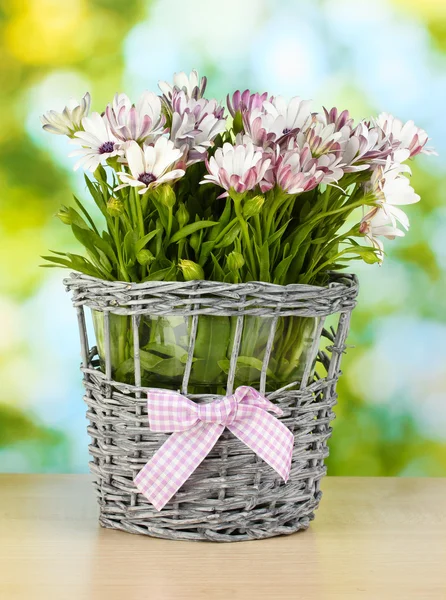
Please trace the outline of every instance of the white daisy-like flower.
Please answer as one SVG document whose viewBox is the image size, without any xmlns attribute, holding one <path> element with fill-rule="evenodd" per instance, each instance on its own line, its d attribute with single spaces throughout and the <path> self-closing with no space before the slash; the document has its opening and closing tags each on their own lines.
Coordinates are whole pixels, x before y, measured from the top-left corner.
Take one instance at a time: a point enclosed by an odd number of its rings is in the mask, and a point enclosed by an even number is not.
<svg viewBox="0 0 446 600">
<path fill-rule="evenodd" d="M 335 129 L 335 124 L 325 124 L 319 121 L 314 120 L 310 127 L 307 128 L 303 131 L 298 132 L 295 139 L 300 147 L 302 147 L 306 144 L 308 144 L 314 157 L 318 157 L 330 153 L 340 153 L 341 147 L 340 142 L 345 134 L 348 136 L 351 132 L 337 131 Z"/>
<path fill-rule="evenodd" d="M 351 133 L 349 136 L 343 136 L 340 140 L 342 160 L 344 172 L 356 172 L 369 169 L 371 165 L 381 165 L 385 164 L 387 158 L 392 152 L 392 146 L 387 136 L 381 128 L 362 121 L 361 121 Z"/>
<path fill-rule="evenodd" d="M 185 170 L 174 168 L 181 156 L 181 151 L 175 148 L 173 143 L 165 137 L 159 137 L 153 145 L 145 145 L 142 149 L 136 142 L 131 141 L 126 144 L 125 153 L 125 157 L 128 164 L 129 172 L 124 171 L 117 173 L 120 179 L 123 183 L 115 188 L 117 190 L 129 186 L 138 188 L 138 194 L 143 194 L 148 190 L 156 187 L 164 183 L 174 181 L 180 178 L 185 174 Z"/>
<path fill-rule="evenodd" d="M 360 224 L 359 231 L 363 234 L 370 245 L 378 251 L 378 257 L 381 263 L 384 257 L 384 247 L 382 242 L 378 237 L 385 237 L 386 239 L 393 240 L 397 237 L 404 237 L 404 232 L 397 228 L 390 218 L 381 208 L 376 207 L 364 216 L 363 217 Z"/>
<path fill-rule="evenodd" d="M 318 113 L 315 116 L 317 120 L 325 124 L 325 125 L 334 124 L 335 128 L 335 131 L 342 131 L 346 127 L 351 131 L 354 127 L 354 122 L 353 118 L 351 118 L 348 110 L 344 110 L 340 112 L 336 107 L 331 108 L 329 112 L 324 106 L 323 113 Z"/>
<path fill-rule="evenodd" d="M 105 113 L 110 125 L 110 128 L 115 137 L 123 141 L 134 140 L 141 144 L 149 138 L 156 137 L 164 132 L 165 118 L 162 112 L 162 106 L 161 99 L 154 92 L 144 91 L 134 106 L 126 94 L 116 94 L 112 103 L 107 106 Z"/>
<path fill-rule="evenodd" d="M 181 149 L 188 165 L 204 160 L 208 149 L 212 146 L 215 137 L 226 129 L 226 119 L 224 115 L 224 108 L 215 100 L 198 99 L 188 98 L 184 91 L 174 93 L 172 100 L 172 122 L 170 132 L 170 138 L 174 143 L 175 147 Z"/>
<path fill-rule="evenodd" d="M 218 148 L 213 156 L 205 161 L 208 173 L 200 183 L 203 184 L 211 182 L 227 190 L 219 196 L 220 198 L 229 196 L 229 190 L 233 190 L 237 193 L 242 194 L 256 187 L 263 179 L 265 174 L 271 163 L 271 158 L 260 150 L 255 148 L 252 143 L 234 146 L 228 143 L 224 143 L 222 148 Z"/>
<path fill-rule="evenodd" d="M 68 104 L 61 113 L 51 110 L 40 117 L 44 130 L 50 133 L 72 137 L 76 131 L 82 130 L 82 119 L 88 115 L 90 108 L 91 101 L 90 94 L 87 92 L 79 102 L 75 99 L 71 99 Z"/>
<path fill-rule="evenodd" d="M 190 98 L 198 99 L 203 97 L 207 82 L 207 78 L 203 76 L 200 80 L 197 70 L 193 70 L 188 76 L 185 72 L 174 73 L 173 78 L 173 83 L 169 83 L 165 81 L 159 81 L 158 85 L 161 91 L 167 99 L 171 100 L 174 91 L 183 91 L 189 99 Z"/>
<path fill-rule="evenodd" d="M 282 189 L 290 194 L 301 193 L 313 189 L 322 183 L 329 185 L 338 181 L 343 175 L 342 165 L 340 163 L 341 159 L 334 154 L 325 154 L 321 156 L 314 156 L 309 144 L 305 142 L 301 147 L 295 140 L 290 140 L 287 150 L 283 150 L 277 144 L 274 163 L 265 176 L 268 181 L 275 183 Z"/>
<path fill-rule="evenodd" d="M 391 141 L 397 144 L 394 155 L 396 160 L 405 160 L 404 154 L 398 154 L 399 150 L 408 151 L 410 158 L 418 154 L 423 153 L 428 155 L 437 153 L 433 150 L 425 147 L 429 139 L 427 133 L 422 129 L 416 126 L 411 119 L 405 123 L 391 115 L 387 113 L 381 113 L 376 120 L 376 125 L 382 129 L 385 134 L 391 137 Z"/>
<path fill-rule="evenodd" d="M 270 102 L 274 99 L 273 95 L 268 98 L 268 93 L 264 92 L 263 94 L 255 93 L 251 93 L 249 89 L 247 89 L 243 92 L 237 91 L 233 93 L 232 100 L 228 94 L 227 96 L 227 103 L 228 109 L 232 117 L 235 117 L 237 112 L 245 113 L 250 112 L 255 109 L 261 109 L 264 101 L 269 100 Z"/>
<path fill-rule="evenodd" d="M 270 147 L 284 136 L 285 126 L 285 119 L 281 116 L 277 117 L 271 114 L 267 113 L 261 108 L 257 108 L 251 111 L 247 111 L 242 115 L 245 134 L 251 140 L 254 145 L 264 149 Z"/>
<path fill-rule="evenodd" d="M 284 128 L 283 133 L 286 134 L 295 130 L 302 130 L 312 122 L 311 101 L 303 100 L 299 97 L 293 97 L 288 103 L 283 96 L 277 96 L 270 102 L 266 100 L 263 104 L 263 108 L 267 114 L 270 114 L 277 119 L 281 117 L 284 123 Z"/>
<path fill-rule="evenodd" d="M 109 158 L 122 154 L 121 143 L 112 133 L 107 119 L 95 111 L 90 117 L 84 117 L 82 121 L 83 131 L 78 131 L 74 133 L 74 137 L 71 143 L 80 145 L 81 148 L 72 152 L 69 156 L 79 156 L 80 158 L 74 166 L 75 171 L 82 165 L 86 170 L 95 171 L 98 166 Z"/>
<path fill-rule="evenodd" d="M 324 154 L 317 158 L 317 168 L 324 173 L 321 183 L 329 185 L 337 182 L 343 177 L 344 173 L 344 168 L 343 164 L 342 157 L 336 154 L 330 153 L 328 154 Z"/>
<path fill-rule="evenodd" d="M 270 100 L 264 101 L 261 108 L 256 108 L 243 114 L 243 120 L 245 132 L 250 136 L 254 144 L 261 147 L 266 148 L 272 144 L 280 141 L 290 135 L 306 128 L 312 121 L 312 115 L 310 111 L 311 102 L 302 100 L 298 97 L 292 98 L 288 104 L 281 95 Z"/>
<path fill-rule="evenodd" d="M 299 194 L 314 189 L 322 180 L 325 173 L 317 168 L 317 160 L 313 158 L 311 151 L 307 143 L 301 150 L 298 146 L 279 155 L 272 170 L 277 186 L 289 194 Z"/>
<path fill-rule="evenodd" d="M 393 226 L 396 226 L 397 221 L 401 223 L 406 230 L 409 228 L 409 221 L 407 215 L 398 206 L 412 204 L 419 201 L 420 197 L 411 186 L 408 178 L 401 173 L 411 173 L 409 166 L 392 162 L 389 157 L 386 162 L 385 166 L 379 166 L 374 169 L 369 187 L 374 195 L 378 206 L 382 209 L 384 213 L 390 220 Z"/>
</svg>

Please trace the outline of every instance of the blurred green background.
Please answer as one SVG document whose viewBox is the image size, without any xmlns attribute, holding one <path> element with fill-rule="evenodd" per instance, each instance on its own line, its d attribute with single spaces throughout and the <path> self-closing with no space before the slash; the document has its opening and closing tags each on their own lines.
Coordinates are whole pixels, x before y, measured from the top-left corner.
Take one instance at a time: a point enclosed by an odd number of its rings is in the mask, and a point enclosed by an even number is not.
<svg viewBox="0 0 446 600">
<path fill-rule="evenodd" d="M 423 201 L 408 208 L 412 226 L 408 237 L 386 245 L 388 255 L 382 267 L 358 265 L 361 284 L 360 302 L 354 313 L 349 343 L 355 346 L 345 358 L 328 473 L 347 475 L 446 475 L 446 169 L 444 159 L 446 152 L 446 3 L 442 0 L 281 0 L 224 0 L 188 0 L 70 0 L 4 0 L 2 4 L 0 82 L 1 98 L 0 125 L 0 471 L 78 472 L 87 470 L 87 438 L 80 376 L 76 318 L 62 284 L 63 271 L 38 269 L 39 256 L 50 249 L 76 248 L 68 229 L 53 217 L 60 203 L 69 203 L 72 190 L 88 201 L 81 174 L 73 174 L 67 139 L 43 134 L 38 116 L 50 108 L 62 109 L 68 99 L 92 92 L 94 110 L 101 110 L 117 90 L 133 96 L 145 89 L 155 89 L 158 79 L 170 80 L 173 71 L 196 69 L 209 77 L 208 95 L 223 100 L 227 92 L 240 88 L 313 98 L 318 106 L 349 108 L 356 118 L 388 111 L 405 120 L 410 118 L 428 131 L 440 157 L 421 157 L 414 166 L 413 184 Z"/>
</svg>

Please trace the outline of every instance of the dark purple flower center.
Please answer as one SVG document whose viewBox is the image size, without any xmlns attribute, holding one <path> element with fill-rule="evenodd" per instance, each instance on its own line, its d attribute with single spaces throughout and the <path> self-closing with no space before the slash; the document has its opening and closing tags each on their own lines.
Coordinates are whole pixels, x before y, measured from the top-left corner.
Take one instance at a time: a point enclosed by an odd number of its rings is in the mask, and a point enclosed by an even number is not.
<svg viewBox="0 0 446 600">
<path fill-rule="evenodd" d="M 285 128 L 283 131 L 284 136 L 285 135 L 289 133 L 290 133 L 291 130 L 289 128 Z"/>
<path fill-rule="evenodd" d="M 99 148 L 99 154 L 101 154 L 110 153 L 114 151 L 114 142 L 110 141 L 106 141 L 108 142 L 104 142 Z"/>
<path fill-rule="evenodd" d="M 143 173 L 138 176 L 138 180 L 146 185 L 148 185 L 154 181 L 156 180 L 156 176 L 152 173 Z"/>
</svg>

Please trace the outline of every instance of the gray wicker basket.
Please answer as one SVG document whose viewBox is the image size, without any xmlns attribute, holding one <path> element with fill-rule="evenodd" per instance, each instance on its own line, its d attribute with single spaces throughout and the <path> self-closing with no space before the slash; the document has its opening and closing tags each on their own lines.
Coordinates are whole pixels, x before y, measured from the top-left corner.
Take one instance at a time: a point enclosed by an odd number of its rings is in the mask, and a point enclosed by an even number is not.
<svg viewBox="0 0 446 600">
<path fill-rule="evenodd" d="M 63 282 L 72 295 L 79 322 L 85 395 L 89 425 L 91 463 L 100 509 L 100 523 L 105 527 L 163 538 L 182 540 L 238 541 L 266 538 L 307 528 L 320 501 L 320 481 L 326 471 L 324 460 L 328 454 L 327 441 L 330 436 L 341 355 L 344 351 L 351 311 L 355 305 L 358 288 L 356 276 L 335 274 L 327 287 L 300 285 L 279 286 L 263 283 L 230 284 L 206 281 L 192 282 L 150 282 L 139 284 L 105 281 L 74 273 Z M 234 376 L 244 318 L 250 314 L 271 320 L 271 331 L 263 361 L 259 392 L 265 393 L 267 367 L 278 316 L 319 317 L 316 335 L 301 381 L 273 391 L 266 396 L 283 409 L 282 421 L 294 434 L 295 440 L 290 478 L 285 485 L 276 472 L 229 432 L 225 432 L 209 455 L 160 513 L 136 489 L 133 479 L 169 435 L 150 432 L 148 427 L 146 399 L 147 388 L 142 387 L 139 355 L 138 326 L 142 315 L 181 315 L 192 319 L 192 331 L 196 331 L 199 315 L 237 316 L 237 325 L 226 390 L 227 395 L 233 392 Z M 111 380 L 109 313 L 131 316 L 134 335 L 135 386 Z M 103 312 L 105 340 L 104 369 L 100 366 L 96 347 L 89 347 L 84 307 Z M 193 354 L 194 336 L 192 335 L 180 391 L 195 402 L 215 400 L 217 396 L 193 395 L 187 393 Z M 338 314 L 336 326 L 324 327 L 325 317 Z M 319 349 L 321 336 L 329 339 L 328 346 L 323 350 Z"/>
</svg>

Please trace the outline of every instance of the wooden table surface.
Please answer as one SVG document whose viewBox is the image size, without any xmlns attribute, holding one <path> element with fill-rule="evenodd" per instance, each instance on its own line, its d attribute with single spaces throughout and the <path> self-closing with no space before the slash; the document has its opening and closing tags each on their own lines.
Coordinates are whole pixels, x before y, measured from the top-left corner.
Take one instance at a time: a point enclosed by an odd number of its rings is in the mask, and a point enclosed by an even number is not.
<svg viewBox="0 0 446 600">
<path fill-rule="evenodd" d="M 320 508 L 309 530 L 289 536 L 259 541 L 225 544 L 164 541 L 100 528 L 97 523 L 97 508 L 89 477 L 81 475 L 0 475 L 0 600 L 214 600 L 363 599 L 384 600 L 389 599 L 446 600 L 446 479 L 326 478 L 322 486 L 324 493 Z"/>
</svg>

